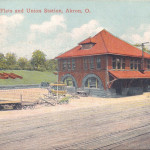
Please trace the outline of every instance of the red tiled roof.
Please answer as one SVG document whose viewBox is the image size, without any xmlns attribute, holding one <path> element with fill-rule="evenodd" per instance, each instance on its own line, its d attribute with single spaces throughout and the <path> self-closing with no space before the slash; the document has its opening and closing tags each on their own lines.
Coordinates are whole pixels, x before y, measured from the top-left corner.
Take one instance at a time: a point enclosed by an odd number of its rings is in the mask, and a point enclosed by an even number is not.
<svg viewBox="0 0 150 150">
<path fill-rule="evenodd" d="M 146 71 L 143 73 L 142 73 L 139 71 L 109 71 L 109 73 L 110 73 L 115 77 L 118 79 L 132 79 L 135 78 L 133 79 L 144 78 L 150 78 L 150 71 Z"/>
<path fill-rule="evenodd" d="M 79 43 L 79 45 L 80 45 L 88 43 L 95 43 L 95 40 L 94 42 L 93 38 L 90 37 Z"/>
<path fill-rule="evenodd" d="M 89 56 L 92 55 L 111 54 L 122 55 L 134 57 L 141 57 L 142 55 L 142 51 L 139 49 L 118 38 L 114 36 L 110 33 L 104 29 L 93 37 L 89 38 L 85 40 L 80 43 L 79 44 L 79 45 L 72 49 L 56 57 L 56 59 L 62 58 L 73 57 Z M 96 43 L 91 49 L 81 50 L 81 44 L 90 43 L 88 42 L 92 42 Z M 144 53 L 144 57 L 146 58 L 150 58 L 150 54 L 146 53 Z"/>
</svg>

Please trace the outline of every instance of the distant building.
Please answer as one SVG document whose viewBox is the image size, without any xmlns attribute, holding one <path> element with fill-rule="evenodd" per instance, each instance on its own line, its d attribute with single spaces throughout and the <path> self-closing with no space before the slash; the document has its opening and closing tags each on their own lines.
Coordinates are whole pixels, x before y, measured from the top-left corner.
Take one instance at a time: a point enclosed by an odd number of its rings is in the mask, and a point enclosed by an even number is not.
<svg viewBox="0 0 150 150">
<path fill-rule="evenodd" d="M 68 86 L 72 86 L 76 88 L 83 88 L 90 91 L 90 95 L 95 95 L 100 96 L 116 94 L 123 95 L 129 95 L 140 94 L 147 90 L 150 83 L 150 54 L 144 52 L 144 64 L 142 69 L 142 51 L 139 49 L 127 43 L 116 37 L 107 31 L 103 30 L 97 34 L 93 37 L 88 38 L 80 43 L 72 49 L 55 58 L 58 59 L 59 71 L 59 80 L 65 82 Z"/>
</svg>

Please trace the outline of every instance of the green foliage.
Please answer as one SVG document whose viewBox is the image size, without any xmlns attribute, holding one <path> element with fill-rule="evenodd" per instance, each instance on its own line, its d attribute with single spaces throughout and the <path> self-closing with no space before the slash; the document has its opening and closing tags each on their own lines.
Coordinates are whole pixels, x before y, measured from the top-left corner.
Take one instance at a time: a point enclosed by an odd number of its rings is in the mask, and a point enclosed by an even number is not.
<svg viewBox="0 0 150 150">
<path fill-rule="evenodd" d="M 7 53 L 6 56 L 4 54 L 0 53 L 0 70 L 4 69 L 17 70 L 28 70 L 32 71 L 30 70 L 43 71 L 53 71 L 57 70 L 57 60 L 51 59 L 46 60 L 45 55 L 42 51 L 38 50 L 37 50 L 33 52 L 31 60 L 27 60 L 25 57 L 20 57 L 17 61 L 17 58 L 15 54 L 13 53 Z"/>
<path fill-rule="evenodd" d="M 42 51 L 38 50 L 37 50 L 35 51 L 34 51 L 32 55 L 31 64 L 35 70 L 42 71 L 44 71 L 45 67 L 45 64 L 46 60 L 45 55 Z"/>
<path fill-rule="evenodd" d="M 59 102 L 60 103 L 70 102 L 69 101 L 69 99 L 72 97 L 68 96 L 66 96 L 62 98 Z"/>
<path fill-rule="evenodd" d="M 4 54 L 0 53 L 0 71 L 2 69 L 6 69 L 7 65 L 6 64 L 6 60 Z"/>
<path fill-rule="evenodd" d="M 53 71 L 57 70 L 57 60 L 51 59 L 49 60 L 47 60 L 46 63 L 46 70 Z"/>
<path fill-rule="evenodd" d="M 31 64 L 31 60 L 29 60 L 26 65 L 25 70 L 31 70 L 29 71 L 34 70 L 33 66 Z"/>
<path fill-rule="evenodd" d="M 141 44 L 137 43 L 132 46 L 138 47 L 141 47 Z"/>
<path fill-rule="evenodd" d="M 7 53 L 5 57 L 6 59 L 6 64 L 8 69 L 15 69 L 16 67 L 16 61 L 17 63 L 16 55 L 13 53 Z"/>
<path fill-rule="evenodd" d="M 18 60 L 18 64 L 20 69 L 23 70 L 25 70 L 27 68 L 28 60 L 26 58 L 22 57 L 21 56 Z"/>
<path fill-rule="evenodd" d="M 134 46 L 141 49 L 142 51 L 141 47 L 142 49 L 141 44 L 137 43 L 132 46 Z M 144 46 L 143 51 L 149 53 L 150 53 L 150 50 Z"/>
</svg>

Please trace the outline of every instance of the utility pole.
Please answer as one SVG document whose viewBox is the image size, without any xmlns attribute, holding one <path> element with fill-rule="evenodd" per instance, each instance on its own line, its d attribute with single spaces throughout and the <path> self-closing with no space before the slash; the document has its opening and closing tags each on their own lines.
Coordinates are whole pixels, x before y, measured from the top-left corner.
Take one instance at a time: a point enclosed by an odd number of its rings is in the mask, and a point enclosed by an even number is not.
<svg viewBox="0 0 150 150">
<path fill-rule="evenodd" d="M 57 105 L 58 103 L 58 86 L 59 76 L 59 72 L 57 70 Z"/>
<path fill-rule="evenodd" d="M 59 76 L 59 65 L 57 61 L 57 105 L 58 103 L 58 97 L 59 99 L 58 94 L 58 88 Z"/>
<path fill-rule="evenodd" d="M 141 64 L 142 64 L 141 68 L 141 72 L 144 73 L 144 45 L 150 42 L 146 42 L 141 44 L 142 50 L 142 59 Z"/>
<path fill-rule="evenodd" d="M 57 105 L 59 97 L 58 91 L 59 89 L 58 90 L 59 86 L 58 88 L 59 80 L 59 70 L 57 65 L 57 68 L 55 72 L 53 72 L 56 76 L 57 74 L 57 83 L 56 81 L 57 89 L 56 96 L 57 98 L 56 101 L 57 99 L 56 103 Z"/>
</svg>

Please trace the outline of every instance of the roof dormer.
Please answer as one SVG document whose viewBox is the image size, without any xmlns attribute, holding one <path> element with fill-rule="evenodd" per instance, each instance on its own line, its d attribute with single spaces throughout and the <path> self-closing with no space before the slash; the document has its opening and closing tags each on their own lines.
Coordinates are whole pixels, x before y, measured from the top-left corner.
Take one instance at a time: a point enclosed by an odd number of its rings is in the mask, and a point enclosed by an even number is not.
<svg viewBox="0 0 150 150">
<path fill-rule="evenodd" d="M 81 50 L 86 49 L 91 49 L 95 44 L 95 42 L 93 41 L 91 37 L 90 37 L 85 40 L 79 43 L 80 46 L 81 44 Z"/>
</svg>

